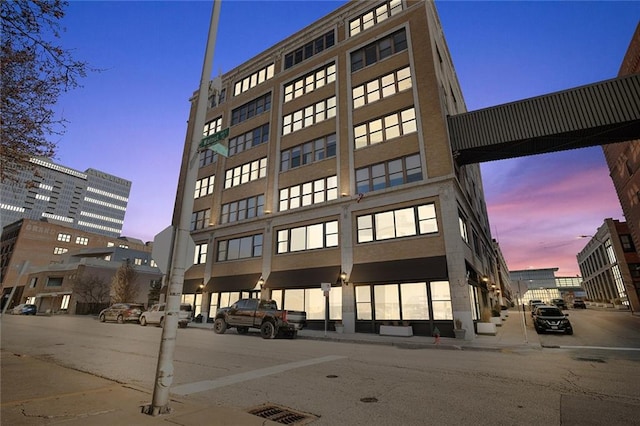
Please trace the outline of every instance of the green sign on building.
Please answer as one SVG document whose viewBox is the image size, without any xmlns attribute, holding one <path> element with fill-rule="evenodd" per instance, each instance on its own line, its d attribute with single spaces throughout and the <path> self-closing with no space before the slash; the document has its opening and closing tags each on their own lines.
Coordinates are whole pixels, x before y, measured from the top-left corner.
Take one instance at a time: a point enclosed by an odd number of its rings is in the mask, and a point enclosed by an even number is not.
<svg viewBox="0 0 640 426">
<path fill-rule="evenodd" d="M 228 158 L 228 146 L 220 142 L 227 138 L 229 134 L 229 127 L 216 133 L 210 135 L 202 139 L 199 145 L 199 148 L 204 149 L 210 149 Z"/>
</svg>

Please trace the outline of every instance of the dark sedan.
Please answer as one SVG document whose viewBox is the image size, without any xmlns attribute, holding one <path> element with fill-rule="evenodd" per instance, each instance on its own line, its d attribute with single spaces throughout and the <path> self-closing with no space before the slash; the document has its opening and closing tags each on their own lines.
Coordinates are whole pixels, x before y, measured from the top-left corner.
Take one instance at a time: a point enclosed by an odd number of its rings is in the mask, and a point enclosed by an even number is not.
<svg viewBox="0 0 640 426">
<path fill-rule="evenodd" d="M 579 299 L 575 299 L 573 302 L 573 308 L 576 309 L 587 309 L 586 304 L 583 300 Z"/>
<path fill-rule="evenodd" d="M 571 335 L 573 334 L 573 328 L 568 318 L 568 314 L 564 314 L 558 307 L 554 306 L 541 305 L 535 308 L 533 315 L 534 328 L 538 334 L 546 332 L 563 333 Z"/>
</svg>

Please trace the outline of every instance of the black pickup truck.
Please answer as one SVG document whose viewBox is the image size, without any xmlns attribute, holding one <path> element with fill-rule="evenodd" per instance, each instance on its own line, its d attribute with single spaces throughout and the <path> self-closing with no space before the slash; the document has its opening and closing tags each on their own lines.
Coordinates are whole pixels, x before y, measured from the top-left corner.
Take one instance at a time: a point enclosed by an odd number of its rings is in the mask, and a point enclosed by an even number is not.
<svg viewBox="0 0 640 426">
<path fill-rule="evenodd" d="M 260 330 L 261 336 L 265 339 L 272 339 L 281 334 L 291 338 L 296 338 L 298 330 L 302 329 L 306 324 L 306 312 L 302 311 L 278 310 L 276 302 L 272 300 L 252 299 L 240 299 L 231 306 L 225 308 L 221 308 L 217 311 L 214 322 L 214 332 L 218 334 L 223 334 L 229 328 L 235 327 L 239 334 L 246 334 L 250 328 L 256 328 Z"/>
</svg>

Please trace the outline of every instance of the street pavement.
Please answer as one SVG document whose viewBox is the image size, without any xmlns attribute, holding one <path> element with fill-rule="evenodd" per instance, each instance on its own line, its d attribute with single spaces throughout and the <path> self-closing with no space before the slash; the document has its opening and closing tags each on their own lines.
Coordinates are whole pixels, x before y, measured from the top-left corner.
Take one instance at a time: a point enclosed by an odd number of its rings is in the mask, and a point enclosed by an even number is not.
<svg viewBox="0 0 640 426">
<path fill-rule="evenodd" d="M 12 353 L 1 350 L 1 400 L 0 425 L 51 425 L 55 424 L 76 425 L 155 425 L 162 424 L 192 426 L 211 425 L 275 425 L 282 424 L 255 415 L 221 406 L 205 406 L 175 395 L 171 395 L 170 413 L 153 416 L 143 413 L 143 408 L 152 402 L 153 391 L 99 377 L 25 355 Z M 303 330 L 299 333 L 299 338 L 364 344 L 391 345 L 406 348 L 444 350 L 525 351 L 542 349 L 537 334 L 523 328 L 522 313 L 512 309 L 495 336 L 481 335 L 470 341 L 442 337 L 438 343 L 433 337 L 416 336 L 408 337 L 384 336 L 359 333 L 338 333 L 333 331 Z M 189 327 L 211 329 L 213 324 L 193 324 Z"/>
</svg>

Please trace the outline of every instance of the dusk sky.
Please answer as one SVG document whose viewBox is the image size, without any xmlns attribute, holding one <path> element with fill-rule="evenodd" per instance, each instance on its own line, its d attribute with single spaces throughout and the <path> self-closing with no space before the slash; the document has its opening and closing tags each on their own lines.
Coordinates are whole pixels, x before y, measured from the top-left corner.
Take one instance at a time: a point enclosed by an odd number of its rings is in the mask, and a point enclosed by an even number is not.
<svg viewBox="0 0 640 426">
<path fill-rule="evenodd" d="M 62 39 L 63 47 L 73 50 L 75 57 L 103 71 L 89 74 L 80 88 L 62 96 L 56 110 L 69 122 L 66 134 L 57 141 L 59 149 L 54 161 L 81 171 L 93 168 L 133 181 L 122 235 L 149 241 L 170 224 L 192 92 L 198 89 L 212 4 L 208 1 L 71 1 L 62 24 L 67 30 Z M 436 1 L 436 5 L 468 110 L 474 110 L 614 78 L 640 18 L 640 2 L 594 1 L 566 2 L 548 1 L 534 2 Z M 482 164 L 483 182 L 493 238 L 498 240 L 510 270 L 559 267 L 556 276 L 576 276 L 579 272 L 575 255 L 588 243 L 578 235 L 593 235 L 605 218 L 624 219 L 600 146 L 591 148 L 487 163 Z M 227 72 L 342 5 L 344 1 L 255 1 L 223 0 L 213 67 L 214 75 Z"/>
</svg>

